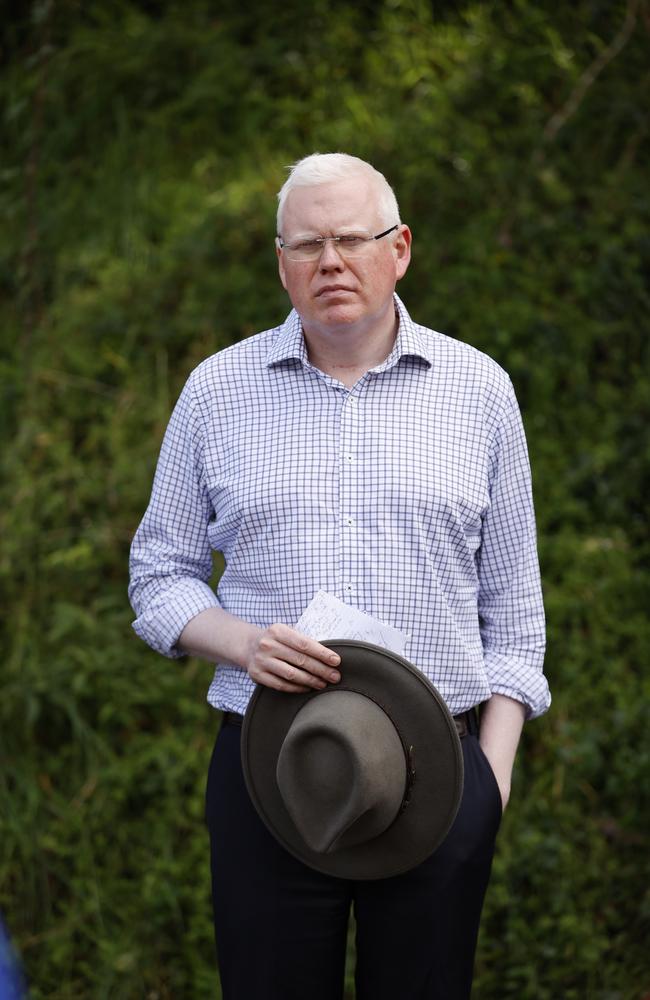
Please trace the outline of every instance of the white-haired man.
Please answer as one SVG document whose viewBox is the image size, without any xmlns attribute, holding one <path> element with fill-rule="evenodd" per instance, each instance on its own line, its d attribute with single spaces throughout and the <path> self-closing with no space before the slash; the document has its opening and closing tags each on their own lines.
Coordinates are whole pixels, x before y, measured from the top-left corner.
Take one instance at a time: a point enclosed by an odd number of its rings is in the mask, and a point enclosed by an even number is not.
<svg viewBox="0 0 650 1000">
<path fill-rule="evenodd" d="M 410 262 L 411 232 L 400 220 L 396 199 L 385 178 L 366 162 L 343 154 L 314 154 L 295 164 L 279 196 L 277 252 L 280 278 L 294 307 L 286 322 L 210 357 L 191 375 L 175 409 L 163 444 L 150 504 L 133 543 L 131 595 L 138 634 L 166 656 L 192 653 L 217 664 L 208 700 L 225 715 L 210 765 L 206 812 L 210 830 L 215 924 L 223 996 L 229 1000 L 330 1000 L 341 997 L 349 911 L 354 906 L 357 930 L 356 996 L 360 999 L 454 1000 L 469 997 L 478 927 L 501 812 L 509 796 L 512 765 L 523 721 L 546 710 L 550 699 L 542 669 L 544 626 L 526 448 L 518 407 L 508 377 L 494 362 L 471 347 L 415 324 L 394 291 Z M 318 590 L 324 590 L 408 634 L 407 657 L 431 679 L 455 716 L 481 706 L 480 725 L 464 738 L 465 789 L 456 821 L 443 844 L 428 860 L 403 876 L 358 883 L 317 873 L 286 852 L 267 831 L 250 803 L 240 768 L 238 725 L 256 683 L 285 692 L 303 692 L 339 682 L 338 656 L 292 627 Z M 216 596 L 209 587 L 212 549 L 225 553 L 225 569 Z"/>
</svg>

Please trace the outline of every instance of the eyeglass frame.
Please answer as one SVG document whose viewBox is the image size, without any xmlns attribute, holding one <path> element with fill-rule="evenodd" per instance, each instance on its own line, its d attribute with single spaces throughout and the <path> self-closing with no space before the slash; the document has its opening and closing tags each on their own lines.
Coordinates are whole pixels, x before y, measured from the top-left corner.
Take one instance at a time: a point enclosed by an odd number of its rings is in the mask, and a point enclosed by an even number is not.
<svg viewBox="0 0 650 1000">
<path fill-rule="evenodd" d="M 340 249 L 340 241 L 347 235 L 359 235 L 354 233 L 350 233 L 334 236 L 316 237 L 312 242 L 319 244 L 317 255 L 313 257 L 297 258 L 287 258 L 299 262 L 306 262 L 319 259 L 328 241 L 334 243 L 337 253 L 344 257 L 346 256 L 345 251 Z M 401 223 L 397 223 L 378 235 L 369 235 L 364 241 L 364 243 L 380 240 L 394 231 L 399 229 Z M 280 250 L 288 249 L 292 249 L 295 245 L 283 242 L 280 234 L 277 234 L 277 239 Z"/>
</svg>

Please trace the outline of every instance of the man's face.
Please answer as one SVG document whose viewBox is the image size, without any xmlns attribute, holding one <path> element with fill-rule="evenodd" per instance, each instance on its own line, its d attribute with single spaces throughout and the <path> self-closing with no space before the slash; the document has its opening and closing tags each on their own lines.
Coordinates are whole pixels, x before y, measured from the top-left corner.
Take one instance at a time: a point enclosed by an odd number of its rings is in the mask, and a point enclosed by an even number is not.
<svg viewBox="0 0 650 1000">
<path fill-rule="evenodd" d="M 325 334 L 350 329 L 369 332 L 393 310 L 392 296 L 396 283 L 406 271 L 410 258 L 410 232 L 406 226 L 400 226 L 400 231 L 375 242 L 368 243 L 361 255 L 347 259 L 339 254 L 332 243 L 326 243 L 318 260 L 294 261 L 278 248 L 280 279 L 302 320 L 305 333 Z M 286 244 L 304 238 L 338 235 L 347 232 L 363 230 L 375 235 L 399 220 L 379 219 L 377 207 L 377 190 L 372 180 L 361 174 L 345 180 L 313 186 L 293 188 L 285 203 L 281 237 Z"/>
</svg>

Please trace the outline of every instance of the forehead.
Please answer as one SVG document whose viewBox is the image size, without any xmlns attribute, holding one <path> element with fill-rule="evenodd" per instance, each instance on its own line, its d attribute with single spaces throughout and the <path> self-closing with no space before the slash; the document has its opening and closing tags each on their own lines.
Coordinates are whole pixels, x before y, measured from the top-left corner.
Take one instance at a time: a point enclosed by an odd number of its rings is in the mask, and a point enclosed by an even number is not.
<svg viewBox="0 0 650 1000">
<path fill-rule="evenodd" d="M 283 212 L 283 235 L 300 232 L 316 232 L 321 235 L 338 232 L 343 228 L 374 229 L 378 219 L 378 192 L 372 179 L 361 175 L 354 175 L 344 180 L 294 188 L 288 193 Z"/>
</svg>

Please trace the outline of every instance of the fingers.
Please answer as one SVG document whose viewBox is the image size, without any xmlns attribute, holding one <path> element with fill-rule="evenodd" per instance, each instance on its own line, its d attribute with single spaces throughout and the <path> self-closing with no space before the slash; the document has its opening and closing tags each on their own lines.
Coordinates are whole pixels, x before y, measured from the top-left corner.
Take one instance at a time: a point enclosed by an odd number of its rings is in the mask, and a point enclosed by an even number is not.
<svg viewBox="0 0 650 1000">
<path fill-rule="evenodd" d="M 249 672 L 255 681 L 285 692 L 304 692 L 311 689 L 320 690 L 325 688 L 327 682 L 321 678 L 297 667 L 280 658 L 268 657 L 261 662 L 255 662 Z"/>
<path fill-rule="evenodd" d="M 258 652 L 262 666 L 274 673 L 279 671 L 286 680 L 302 683 L 309 683 L 310 676 L 325 682 L 337 682 L 340 676 L 336 668 L 340 663 L 340 656 L 315 640 L 308 637 L 285 625 L 277 624 L 267 629 L 261 636 L 258 645 Z"/>
<path fill-rule="evenodd" d="M 310 690 L 322 690 L 330 683 L 335 683 L 341 678 L 337 669 L 341 658 L 331 650 L 314 640 L 283 624 L 276 624 L 261 632 L 255 645 L 248 669 L 249 674 L 255 682 L 289 693 L 304 693 Z"/>
<path fill-rule="evenodd" d="M 264 670 L 257 671 L 249 670 L 250 675 L 256 683 L 264 685 L 286 693 L 305 693 L 311 690 L 322 690 L 326 687 L 326 683 L 312 678 L 309 684 L 299 684 L 283 678 L 281 673 Z"/>
</svg>

